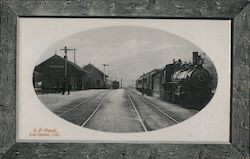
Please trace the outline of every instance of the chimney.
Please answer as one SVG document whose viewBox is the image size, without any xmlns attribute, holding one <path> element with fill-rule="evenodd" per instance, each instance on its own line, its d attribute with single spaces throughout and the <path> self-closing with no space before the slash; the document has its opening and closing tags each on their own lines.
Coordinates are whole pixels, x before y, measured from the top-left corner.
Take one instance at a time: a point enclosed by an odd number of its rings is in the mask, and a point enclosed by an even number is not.
<svg viewBox="0 0 250 159">
<path fill-rule="evenodd" d="M 198 52 L 193 52 L 193 65 L 196 65 L 197 64 L 198 56 Z"/>
</svg>

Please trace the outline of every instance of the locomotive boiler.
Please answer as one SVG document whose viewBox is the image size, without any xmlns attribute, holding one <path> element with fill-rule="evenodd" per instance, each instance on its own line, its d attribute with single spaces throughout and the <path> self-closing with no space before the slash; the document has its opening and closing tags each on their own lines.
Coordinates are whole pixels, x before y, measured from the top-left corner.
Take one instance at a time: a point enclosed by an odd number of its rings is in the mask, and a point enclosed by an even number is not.
<svg viewBox="0 0 250 159">
<path fill-rule="evenodd" d="M 173 73 L 172 76 L 172 81 L 168 83 L 170 91 L 166 94 L 168 101 L 170 101 L 174 103 L 178 103 L 186 106 L 190 106 L 194 107 L 198 109 L 202 108 L 207 102 L 210 97 L 211 93 L 211 88 L 210 84 L 211 78 L 209 72 L 202 67 L 197 65 L 187 69 L 182 69 Z"/>
</svg>

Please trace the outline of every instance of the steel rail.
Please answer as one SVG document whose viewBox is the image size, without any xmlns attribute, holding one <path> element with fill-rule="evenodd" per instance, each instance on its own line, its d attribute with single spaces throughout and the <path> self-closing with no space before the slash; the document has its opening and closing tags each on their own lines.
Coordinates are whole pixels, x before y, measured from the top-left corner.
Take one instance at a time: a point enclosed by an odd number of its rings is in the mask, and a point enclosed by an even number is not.
<svg viewBox="0 0 250 159">
<path fill-rule="evenodd" d="M 180 122 L 178 121 L 172 117 L 168 114 L 163 111 L 147 100 L 143 97 L 142 97 L 139 95 L 135 93 L 133 94 L 135 94 L 145 102 L 147 103 L 154 108 L 167 117 L 174 122 L 178 124 Z"/>
<path fill-rule="evenodd" d="M 106 93 L 102 98 L 100 102 L 95 109 L 90 115 L 83 123 L 81 126 L 84 127 L 91 118 L 97 111 L 101 105 L 104 100 L 105 96 L 109 93 L 110 93 L 110 91 Z"/>
<path fill-rule="evenodd" d="M 85 103 L 90 100 L 101 94 L 103 92 L 99 93 L 89 98 L 84 100 L 78 104 L 69 109 L 58 115 L 59 116 L 61 116 L 75 109 L 80 106 L 80 105 Z"/>
<path fill-rule="evenodd" d="M 127 91 L 127 94 L 131 103 L 133 106 L 139 119 L 139 121 L 140 121 L 145 132 L 147 132 L 148 131 L 145 125 L 144 124 L 142 119 L 134 103 L 131 98 L 131 97 Z"/>
</svg>

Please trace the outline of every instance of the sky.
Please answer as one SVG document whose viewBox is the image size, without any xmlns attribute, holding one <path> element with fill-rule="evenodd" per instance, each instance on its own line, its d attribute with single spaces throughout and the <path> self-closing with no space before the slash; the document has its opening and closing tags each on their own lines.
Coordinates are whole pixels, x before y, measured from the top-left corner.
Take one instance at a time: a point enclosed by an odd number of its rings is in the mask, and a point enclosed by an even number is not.
<svg viewBox="0 0 250 159">
<path fill-rule="evenodd" d="M 71 49 L 76 48 L 76 62 L 79 66 L 83 66 L 89 63 L 93 64 L 101 70 L 103 70 L 103 64 L 110 64 L 106 69 L 106 72 L 112 80 L 119 80 L 123 77 L 124 85 L 131 84 L 131 81 L 135 80 L 142 74 L 150 71 L 155 68 L 160 68 L 172 62 L 174 57 L 176 59 L 180 58 L 186 61 L 192 61 L 192 52 L 197 51 L 201 52 L 203 51 L 190 42 L 173 34 L 161 30 L 150 28 L 131 26 L 115 26 L 111 27 L 104 27 L 85 31 L 72 35 L 53 44 L 44 52 L 43 56 L 39 59 L 38 64 L 52 56 L 56 53 L 58 55 L 62 57 L 64 56 L 64 52 L 60 50 L 66 46 Z M 73 62 L 73 52 L 68 52 L 68 59 Z"/>
</svg>

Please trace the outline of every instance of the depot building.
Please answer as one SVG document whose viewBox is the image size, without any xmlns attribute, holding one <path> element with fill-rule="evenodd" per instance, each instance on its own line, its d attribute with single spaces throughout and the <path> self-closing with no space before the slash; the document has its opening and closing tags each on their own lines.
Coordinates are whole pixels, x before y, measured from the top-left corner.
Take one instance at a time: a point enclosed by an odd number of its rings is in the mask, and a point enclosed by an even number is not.
<svg viewBox="0 0 250 159">
<path fill-rule="evenodd" d="M 50 93 L 61 92 L 63 87 L 63 83 L 65 82 L 69 85 L 71 90 L 80 90 L 96 88 L 105 88 L 105 80 L 108 76 L 106 75 L 92 64 L 90 64 L 82 68 L 76 64 L 68 60 L 67 61 L 67 74 L 66 72 L 67 77 L 65 77 L 65 59 L 57 55 L 53 55 L 53 56 L 49 58 L 35 67 L 33 74 L 33 84 L 36 92 L 39 93 L 39 92 L 44 93 Z"/>
</svg>

